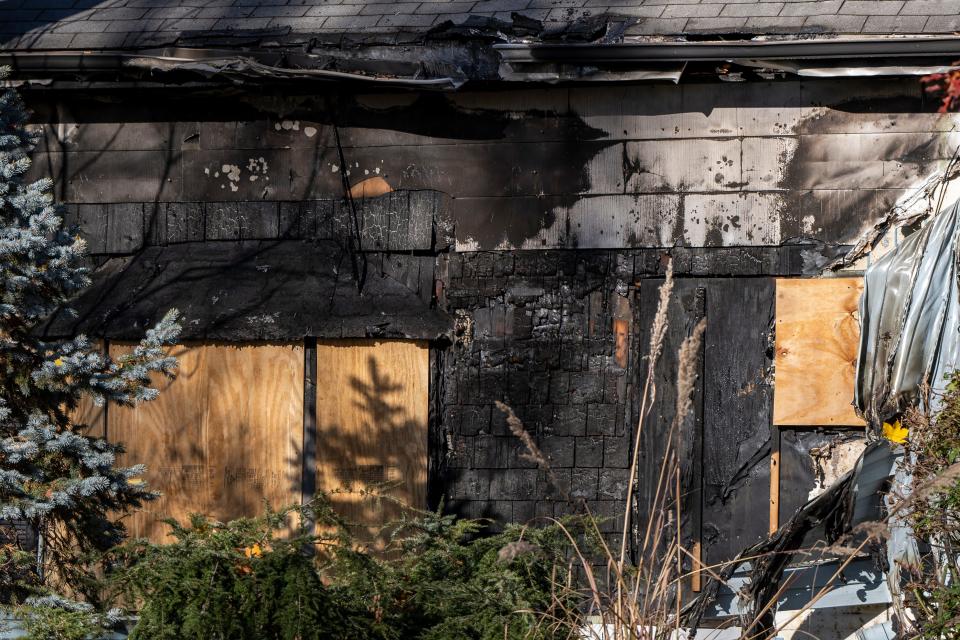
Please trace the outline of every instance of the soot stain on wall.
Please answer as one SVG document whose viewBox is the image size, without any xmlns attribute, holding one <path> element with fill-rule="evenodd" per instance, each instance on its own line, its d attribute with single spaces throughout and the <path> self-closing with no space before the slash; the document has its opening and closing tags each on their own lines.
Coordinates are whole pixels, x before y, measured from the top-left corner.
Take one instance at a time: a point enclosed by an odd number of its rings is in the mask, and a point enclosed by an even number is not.
<svg viewBox="0 0 960 640">
<path fill-rule="evenodd" d="M 850 99 L 827 103 L 799 122 L 791 132 L 799 138 L 793 154 L 782 154 L 783 177 L 778 186 L 790 193 L 781 218 L 782 237 L 811 236 L 809 229 L 804 229 L 804 219 L 817 221 L 816 239 L 834 244 L 852 244 L 871 223 L 892 209 L 896 202 L 918 183 L 940 169 L 943 161 L 954 151 L 950 147 L 949 127 L 931 126 L 927 117 L 919 127 L 903 126 L 906 119 L 933 110 L 924 102 L 918 83 L 915 96 L 905 93 L 906 86 L 896 86 L 893 95 Z M 877 114 L 862 133 L 841 134 L 837 131 L 857 130 L 849 122 L 862 123 L 863 114 Z M 852 145 L 862 145 L 855 159 L 848 160 Z M 944 114 L 943 119 L 953 122 L 951 114 Z M 835 157 L 845 161 L 830 162 Z M 836 189 L 841 182 L 846 188 Z"/>
</svg>

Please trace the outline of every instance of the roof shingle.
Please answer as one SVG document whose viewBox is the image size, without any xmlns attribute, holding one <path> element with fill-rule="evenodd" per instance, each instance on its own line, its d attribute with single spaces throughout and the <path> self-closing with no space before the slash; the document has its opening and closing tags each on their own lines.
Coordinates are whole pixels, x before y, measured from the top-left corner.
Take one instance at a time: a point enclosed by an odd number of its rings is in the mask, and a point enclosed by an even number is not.
<svg viewBox="0 0 960 640">
<path fill-rule="evenodd" d="M 548 29 L 580 19 L 608 16 L 611 20 L 627 23 L 626 36 L 675 36 L 694 32 L 701 33 L 770 35 L 781 34 L 841 34 L 952 33 L 959 27 L 960 0 L 469 0 L 393 1 L 387 0 L 0 0 L 0 42 L 7 48 L 50 49 L 99 47 L 104 48 L 132 48 L 143 42 L 175 44 L 181 32 L 216 31 L 250 31 L 280 28 L 296 34 L 423 32 L 447 21 L 458 23 L 484 16 L 509 21 L 512 12 L 543 22 Z"/>
</svg>

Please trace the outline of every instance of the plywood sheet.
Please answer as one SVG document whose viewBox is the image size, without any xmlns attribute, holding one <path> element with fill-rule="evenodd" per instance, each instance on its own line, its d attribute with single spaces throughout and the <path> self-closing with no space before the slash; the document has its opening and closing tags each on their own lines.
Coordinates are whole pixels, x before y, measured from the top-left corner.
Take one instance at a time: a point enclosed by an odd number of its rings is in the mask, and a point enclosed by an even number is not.
<svg viewBox="0 0 960 640">
<path fill-rule="evenodd" d="M 78 404 L 70 414 L 73 424 L 78 425 L 85 425 L 88 427 L 84 434 L 92 437 L 103 437 L 106 417 L 106 405 L 98 406 L 90 395 L 85 395 L 79 400 Z"/>
<path fill-rule="evenodd" d="M 222 520 L 262 513 L 264 499 L 276 507 L 300 501 L 303 405 L 303 347 L 299 344 L 222 345 L 196 344 L 172 348 L 179 361 L 179 375 L 174 381 L 159 380 L 160 398 L 135 408 L 111 407 L 108 416 L 108 439 L 122 442 L 127 450 L 122 461 L 128 464 L 142 462 L 148 465 L 145 481 L 165 495 L 130 518 L 130 534 L 163 542 L 168 527 L 158 520 L 171 516 L 183 521 L 191 512 L 204 513 Z M 111 345 L 111 354 L 115 356 L 130 346 Z"/>
<path fill-rule="evenodd" d="M 774 417 L 774 424 L 796 426 L 859 426 L 864 422 L 855 414 L 852 405 L 859 331 L 858 307 L 862 288 L 862 278 L 836 278 L 832 279 L 777 279 Z"/>
<path fill-rule="evenodd" d="M 429 355 L 427 344 L 421 341 L 342 340 L 317 342 L 317 488 L 329 494 L 334 506 L 345 519 L 358 525 L 356 530 L 360 538 L 373 541 L 382 523 L 397 519 L 403 508 L 388 501 L 364 499 L 363 492 L 384 483 L 397 483 L 388 493 L 401 503 L 420 508 L 426 507 Z"/>
</svg>

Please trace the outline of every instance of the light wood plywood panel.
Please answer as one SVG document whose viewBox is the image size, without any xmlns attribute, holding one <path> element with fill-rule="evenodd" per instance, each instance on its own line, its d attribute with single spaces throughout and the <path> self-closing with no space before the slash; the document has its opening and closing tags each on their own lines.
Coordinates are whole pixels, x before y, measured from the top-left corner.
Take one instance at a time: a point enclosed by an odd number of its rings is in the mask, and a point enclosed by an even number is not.
<svg viewBox="0 0 960 640">
<path fill-rule="evenodd" d="M 92 397 L 84 395 L 80 400 L 74 410 L 70 412 L 72 423 L 79 425 L 85 425 L 89 428 L 83 434 L 93 437 L 103 437 L 106 417 L 106 409 L 105 405 L 99 406 L 95 403 Z"/>
<path fill-rule="evenodd" d="M 427 501 L 427 470 L 429 351 L 426 342 L 406 341 L 341 340 L 317 342 L 317 488 L 329 494 L 333 505 L 344 518 L 358 525 L 357 532 L 362 539 L 373 541 L 381 525 L 398 517 L 403 508 L 388 501 L 365 499 L 361 492 L 385 483 L 397 483 L 388 491 L 392 497 L 407 505 L 424 509 Z"/>
<path fill-rule="evenodd" d="M 836 278 L 832 279 L 778 279 L 776 294 L 776 340 L 774 410 L 774 424 L 800 426 L 840 425 L 859 426 L 864 422 L 855 413 L 852 405 L 859 334 L 858 306 L 862 288 L 862 278 Z"/>
<path fill-rule="evenodd" d="M 171 350 L 180 363 L 176 380 L 157 380 L 161 393 L 157 400 L 131 408 L 111 407 L 108 416 L 108 439 L 122 442 L 127 450 L 122 462 L 129 464 L 143 462 L 148 466 L 145 481 L 164 495 L 133 516 L 128 524 L 131 534 L 163 542 L 168 527 L 159 521 L 170 516 L 182 521 L 191 513 L 203 513 L 221 520 L 261 514 L 265 500 L 275 507 L 300 502 L 303 422 L 303 345 L 273 344 L 243 345 L 180 345 Z M 111 354 L 115 356 L 130 346 L 111 345 Z"/>
</svg>

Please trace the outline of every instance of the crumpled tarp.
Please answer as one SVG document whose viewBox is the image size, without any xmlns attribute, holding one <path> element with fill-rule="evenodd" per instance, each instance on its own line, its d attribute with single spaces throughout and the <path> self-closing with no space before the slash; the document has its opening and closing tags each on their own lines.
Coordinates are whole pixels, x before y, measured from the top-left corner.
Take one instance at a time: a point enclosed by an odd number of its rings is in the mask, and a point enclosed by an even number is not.
<svg viewBox="0 0 960 640">
<path fill-rule="evenodd" d="M 865 273 L 863 294 L 860 302 L 861 334 L 856 373 L 855 405 L 876 433 L 884 422 L 893 419 L 911 405 L 925 405 L 921 390 L 928 385 L 931 392 L 929 409 L 935 410 L 938 397 L 946 385 L 945 377 L 960 361 L 960 297 L 958 290 L 958 243 L 960 239 L 960 201 L 942 210 L 920 230 L 907 237 L 898 248 L 877 260 Z"/>
<path fill-rule="evenodd" d="M 932 413 L 937 411 L 950 374 L 956 369 L 960 358 L 960 222 L 960 201 L 941 210 L 918 231 L 907 237 L 895 250 L 880 258 L 866 271 L 860 307 L 861 329 L 855 389 L 855 405 L 876 436 L 885 422 L 893 423 L 909 406 L 918 406 Z M 886 497 L 891 514 L 886 521 L 888 531 L 887 550 L 888 580 L 898 618 L 906 622 L 899 596 L 902 584 L 901 571 L 903 567 L 916 567 L 920 560 L 919 547 L 908 517 L 892 508 L 895 503 L 911 492 L 913 478 L 909 467 L 899 466 L 893 482 L 897 492 Z"/>
</svg>

